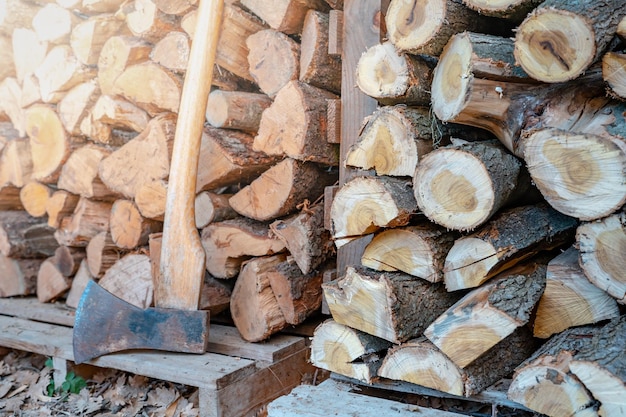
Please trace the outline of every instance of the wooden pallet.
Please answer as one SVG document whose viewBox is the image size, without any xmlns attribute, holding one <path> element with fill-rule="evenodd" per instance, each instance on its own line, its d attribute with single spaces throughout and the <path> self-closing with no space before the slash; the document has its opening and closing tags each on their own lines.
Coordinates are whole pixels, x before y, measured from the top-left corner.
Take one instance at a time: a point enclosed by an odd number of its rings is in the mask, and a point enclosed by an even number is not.
<svg viewBox="0 0 626 417">
<path fill-rule="evenodd" d="M 211 324 L 209 351 L 201 355 L 148 351 L 137 351 L 109 354 L 86 363 L 94 366 L 115 369 L 162 380 L 197 387 L 199 392 L 200 417 L 235 417 L 252 416 L 272 400 L 290 392 L 293 388 L 301 383 L 303 375 L 314 373 L 315 369 L 308 361 L 308 349 L 305 337 L 286 335 L 276 335 L 268 342 L 252 344 L 244 341 L 233 327 Z M 61 305 L 39 303 L 36 299 L 0 299 L 0 346 L 31 352 L 52 357 L 56 375 L 63 381 L 68 361 L 73 361 L 72 332 L 74 311 Z"/>
</svg>

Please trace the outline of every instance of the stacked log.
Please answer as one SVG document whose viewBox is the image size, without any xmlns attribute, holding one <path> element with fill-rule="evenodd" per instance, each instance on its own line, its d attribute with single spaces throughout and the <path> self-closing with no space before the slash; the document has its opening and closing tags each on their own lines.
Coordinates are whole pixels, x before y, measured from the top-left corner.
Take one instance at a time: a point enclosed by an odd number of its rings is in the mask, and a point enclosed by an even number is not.
<svg viewBox="0 0 626 417">
<path fill-rule="evenodd" d="M 312 361 L 316 366 L 369 383 L 377 379 L 402 380 L 455 395 L 474 396 L 503 378 L 514 378 L 507 395 L 514 401 L 548 416 L 595 415 L 623 415 L 624 376 L 615 352 L 623 352 L 624 275 L 626 154 L 623 118 L 625 108 L 617 86 L 625 71 L 616 55 L 624 45 L 618 27 L 625 22 L 626 10 L 620 2 L 558 1 L 391 0 L 386 13 L 386 30 L 380 42 L 366 47 L 354 69 L 359 90 L 376 101 L 375 109 L 364 119 L 355 142 L 345 149 L 345 173 L 330 205 L 330 231 L 339 253 L 336 279 L 321 284 L 332 319 L 319 326 L 312 340 Z M 601 8 L 589 17 L 589 7 Z"/>
<path fill-rule="evenodd" d="M 84 1 L 54 4 L 26 1 L 3 1 L 0 12 L 3 67 L 0 73 L 0 252 L 0 297 L 36 294 L 41 302 L 59 301 L 75 308 L 89 279 L 130 303 L 144 308 L 153 304 L 154 280 L 158 266 L 170 161 L 181 91 L 196 23 L 196 2 L 139 1 Z M 329 5 L 323 1 L 286 1 L 277 8 L 255 1 L 238 2 L 226 1 L 211 92 L 208 98 L 196 185 L 195 222 L 207 254 L 206 273 L 198 307 L 218 314 L 232 306 L 232 317 L 244 339 L 260 342 L 288 325 L 297 325 L 320 310 L 322 276 L 334 268 L 335 257 L 329 233 L 324 227 L 324 190 L 338 181 L 339 147 L 329 126 L 329 103 L 336 103 L 341 89 L 341 57 L 328 51 L 332 32 Z M 44 21 L 53 15 L 54 27 Z"/>
</svg>

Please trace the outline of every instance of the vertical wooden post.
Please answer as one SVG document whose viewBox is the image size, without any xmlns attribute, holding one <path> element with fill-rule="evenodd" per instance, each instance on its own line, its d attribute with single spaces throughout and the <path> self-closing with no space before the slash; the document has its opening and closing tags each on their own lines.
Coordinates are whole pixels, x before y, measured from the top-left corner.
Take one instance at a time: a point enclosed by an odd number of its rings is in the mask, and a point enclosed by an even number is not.
<svg viewBox="0 0 626 417">
<path fill-rule="evenodd" d="M 384 15 L 390 0 L 345 0 L 343 14 L 342 65 L 341 116 L 340 172 L 339 177 L 340 186 L 344 184 L 356 175 L 356 170 L 343 166 L 349 147 L 356 142 L 360 128 L 364 118 L 372 113 L 377 108 L 377 101 L 361 92 L 356 83 L 356 67 L 361 56 L 368 48 L 379 43 L 384 35 Z M 366 245 L 372 237 L 365 237 L 353 241 L 338 249 L 337 258 L 337 274 L 342 276 L 347 266 L 360 264 L 360 258 Z"/>
</svg>

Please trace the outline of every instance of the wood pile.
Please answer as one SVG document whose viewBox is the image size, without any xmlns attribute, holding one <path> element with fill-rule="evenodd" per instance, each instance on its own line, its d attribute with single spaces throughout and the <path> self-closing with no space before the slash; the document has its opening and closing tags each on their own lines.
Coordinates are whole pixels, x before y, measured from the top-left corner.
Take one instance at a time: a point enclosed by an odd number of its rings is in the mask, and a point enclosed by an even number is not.
<svg viewBox="0 0 626 417">
<path fill-rule="evenodd" d="M 158 269 L 169 168 L 181 91 L 196 24 L 196 1 L 90 0 L 47 2 L 11 0 L 0 3 L 0 40 L 3 66 L 0 80 L 0 297 L 36 295 L 40 302 L 60 301 L 75 308 L 90 278 L 115 295 L 141 308 L 153 305 L 155 291 L 153 277 Z M 206 273 L 199 306 L 215 315 L 232 307 L 232 319 L 246 341 L 262 341 L 285 327 L 300 323 L 321 308 L 321 283 L 324 272 L 333 268 L 335 255 L 329 231 L 324 228 L 324 191 L 338 181 L 339 147 L 333 126 L 341 85 L 341 56 L 328 52 L 334 8 L 322 0 L 282 1 L 280 7 L 259 0 L 226 1 L 211 91 L 208 97 L 196 185 L 195 222 L 206 253 Z"/>
<path fill-rule="evenodd" d="M 405 381 L 459 396 L 472 397 L 504 378 L 509 379 L 508 398 L 547 416 L 626 416 L 624 358 L 624 306 L 626 302 L 626 229 L 624 206 L 626 199 L 625 95 L 620 92 L 626 67 L 618 61 L 626 44 L 626 7 L 620 1 L 572 1 L 390 0 L 379 40 L 368 45 L 354 66 L 357 87 L 376 103 L 351 144 L 344 143 L 346 172 L 330 206 L 331 233 L 338 250 L 337 279 L 322 284 L 331 319 L 318 326 L 311 344 L 314 365 L 366 383 L 388 380 Z"/>
</svg>

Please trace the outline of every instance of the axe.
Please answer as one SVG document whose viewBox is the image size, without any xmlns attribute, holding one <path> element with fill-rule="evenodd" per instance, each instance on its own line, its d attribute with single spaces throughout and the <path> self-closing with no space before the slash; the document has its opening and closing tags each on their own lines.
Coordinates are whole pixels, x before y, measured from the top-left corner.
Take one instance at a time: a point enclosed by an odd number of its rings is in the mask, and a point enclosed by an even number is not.
<svg viewBox="0 0 626 417">
<path fill-rule="evenodd" d="M 124 301 L 105 290 L 93 281 L 89 282 L 84 291 L 76 311 L 73 338 L 74 361 L 78 364 L 105 354 L 130 349 L 151 349 L 191 353 L 205 353 L 208 342 L 209 312 L 198 310 L 199 297 L 205 273 L 205 254 L 195 225 L 194 206 L 199 151 L 207 100 L 210 89 L 223 8 L 223 0 L 199 0 L 197 23 L 181 97 L 170 166 L 162 242 L 159 277 L 155 277 L 155 308 L 141 309 Z"/>
</svg>

